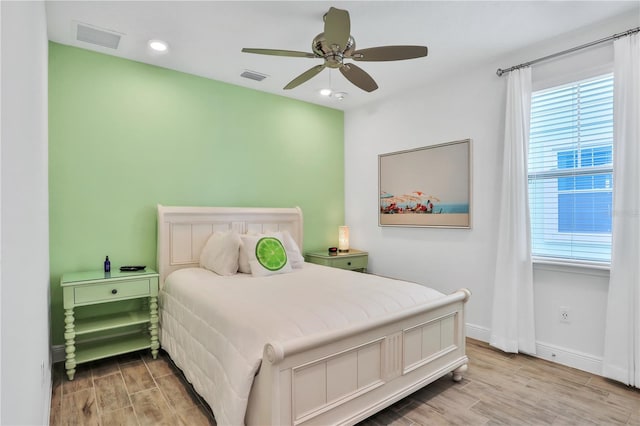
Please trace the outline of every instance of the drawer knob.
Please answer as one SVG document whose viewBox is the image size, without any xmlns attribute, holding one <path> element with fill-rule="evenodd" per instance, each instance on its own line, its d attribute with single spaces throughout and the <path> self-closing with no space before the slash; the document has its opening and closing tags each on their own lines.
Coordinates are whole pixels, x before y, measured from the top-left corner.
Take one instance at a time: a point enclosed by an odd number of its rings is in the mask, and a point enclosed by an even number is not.
<svg viewBox="0 0 640 426">
<path fill-rule="evenodd" d="M 116 295 L 118 291 L 117 289 L 113 289 L 112 288 L 111 293 L 115 295 L 115 293 Z"/>
<path fill-rule="evenodd" d="M 350 261 L 347 263 L 350 267 L 351 266 L 351 262 Z"/>
</svg>

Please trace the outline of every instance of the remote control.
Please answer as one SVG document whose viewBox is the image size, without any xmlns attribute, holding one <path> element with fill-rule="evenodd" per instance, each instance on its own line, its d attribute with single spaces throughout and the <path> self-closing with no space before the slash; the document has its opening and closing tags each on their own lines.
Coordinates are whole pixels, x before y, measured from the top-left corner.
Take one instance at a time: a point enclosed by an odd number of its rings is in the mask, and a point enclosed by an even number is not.
<svg viewBox="0 0 640 426">
<path fill-rule="evenodd" d="M 121 266 L 120 269 L 120 271 L 140 271 L 145 269 L 147 267 L 145 266 Z"/>
</svg>

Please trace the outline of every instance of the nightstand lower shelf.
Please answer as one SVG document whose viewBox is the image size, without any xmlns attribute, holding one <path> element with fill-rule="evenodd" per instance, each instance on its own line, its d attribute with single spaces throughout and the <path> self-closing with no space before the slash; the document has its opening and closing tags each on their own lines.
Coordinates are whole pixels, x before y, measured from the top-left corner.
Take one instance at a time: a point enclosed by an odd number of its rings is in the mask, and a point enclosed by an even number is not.
<svg viewBox="0 0 640 426">
<path fill-rule="evenodd" d="M 147 310 L 143 312 L 128 312 L 105 315 L 98 317 L 85 319 L 81 321 L 76 321 L 75 330 L 77 336 L 84 334 L 115 329 L 125 326 L 140 324 L 149 323 L 150 319 L 150 314 Z"/>
<path fill-rule="evenodd" d="M 87 342 L 78 342 L 76 345 L 75 359 L 77 364 L 93 361 L 107 357 L 150 348 L 151 346 L 149 337 L 144 335 L 127 335 Z"/>
</svg>

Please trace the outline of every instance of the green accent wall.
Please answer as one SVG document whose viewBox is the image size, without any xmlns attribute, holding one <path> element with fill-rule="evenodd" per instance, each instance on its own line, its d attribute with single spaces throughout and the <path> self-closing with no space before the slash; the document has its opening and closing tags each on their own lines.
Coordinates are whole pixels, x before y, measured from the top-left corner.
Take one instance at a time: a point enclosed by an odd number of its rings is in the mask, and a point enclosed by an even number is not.
<svg viewBox="0 0 640 426">
<path fill-rule="evenodd" d="M 126 264 L 140 264 L 156 268 L 156 205 L 288 207 L 301 206 L 304 217 L 304 252 L 337 244 L 337 227 L 344 222 L 344 115 L 341 111 L 158 67 L 54 43 L 49 43 L 49 180 L 52 343 L 62 345 L 64 328 L 60 276 L 66 272 L 101 269 L 105 255 L 109 255 L 113 269 Z"/>
</svg>

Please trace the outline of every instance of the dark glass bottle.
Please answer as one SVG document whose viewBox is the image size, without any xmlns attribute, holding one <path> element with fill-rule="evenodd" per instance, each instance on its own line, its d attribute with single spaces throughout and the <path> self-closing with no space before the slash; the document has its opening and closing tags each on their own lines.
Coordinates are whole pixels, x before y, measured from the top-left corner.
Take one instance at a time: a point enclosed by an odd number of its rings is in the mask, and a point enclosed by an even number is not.
<svg viewBox="0 0 640 426">
<path fill-rule="evenodd" d="M 106 258 L 104 262 L 104 272 L 110 272 L 110 261 L 108 256 L 106 256 Z"/>
</svg>

